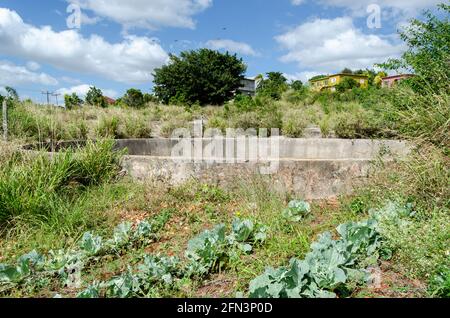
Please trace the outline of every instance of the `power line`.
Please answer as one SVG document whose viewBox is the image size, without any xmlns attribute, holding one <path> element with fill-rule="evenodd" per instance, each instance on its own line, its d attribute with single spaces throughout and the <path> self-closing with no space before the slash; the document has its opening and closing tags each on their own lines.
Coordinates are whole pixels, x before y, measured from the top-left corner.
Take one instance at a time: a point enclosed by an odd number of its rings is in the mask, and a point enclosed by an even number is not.
<svg viewBox="0 0 450 318">
<path fill-rule="evenodd" d="M 62 95 L 59 93 L 54 93 L 51 95 L 56 97 L 56 105 L 59 106 L 58 101 L 58 96 Z"/>
<path fill-rule="evenodd" d="M 47 92 L 42 92 L 43 95 L 46 95 L 47 99 L 47 105 L 50 105 L 50 97 L 48 96 L 53 95 L 53 92 L 45 91 Z"/>
</svg>

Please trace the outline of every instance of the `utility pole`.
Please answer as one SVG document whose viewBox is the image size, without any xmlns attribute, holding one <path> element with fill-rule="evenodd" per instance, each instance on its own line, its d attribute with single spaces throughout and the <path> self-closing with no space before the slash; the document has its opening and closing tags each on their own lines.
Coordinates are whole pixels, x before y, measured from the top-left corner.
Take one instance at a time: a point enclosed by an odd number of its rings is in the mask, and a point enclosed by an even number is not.
<svg viewBox="0 0 450 318">
<path fill-rule="evenodd" d="M 58 96 L 62 95 L 58 93 L 54 93 L 51 95 L 56 97 L 56 105 L 59 106 L 58 101 Z"/>
<path fill-rule="evenodd" d="M 2 109 L 3 119 L 3 138 L 5 142 L 7 141 L 8 137 L 8 132 L 7 115 L 7 104 L 6 97 L 3 101 Z"/>
<path fill-rule="evenodd" d="M 46 92 L 42 92 L 43 95 L 46 95 L 47 99 L 47 105 L 50 105 L 50 97 L 48 97 L 54 93 L 47 91 Z"/>
</svg>

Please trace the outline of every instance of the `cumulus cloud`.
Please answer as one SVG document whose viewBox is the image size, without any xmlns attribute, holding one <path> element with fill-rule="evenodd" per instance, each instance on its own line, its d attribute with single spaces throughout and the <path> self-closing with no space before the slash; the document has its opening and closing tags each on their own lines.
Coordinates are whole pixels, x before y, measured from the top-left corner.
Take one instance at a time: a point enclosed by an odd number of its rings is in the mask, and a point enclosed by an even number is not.
<svg viewBox="0 0 450 318">
<path fill-rule="evenodd" d="M 320 4 L 327 6 L 346 8 L 350 10 L 354 13 L 358 15 L 363 15 L 367 13 L 367 7 L 372 4 L 378 4 L 382 10 L 388 10 L 391 14 L 398 15 L 415 15 L 423 9 L 435 6 L 437 4 L 442 2 L 442 0 L 357 0 L 359 1 L 351 0 L 319 0 Z"/>
<path fill-rule="evenodd" d="M 34 67 L 29 67 L 19 66 L 14 64 L 7 61 L 0 61 L 0 86 L 10 86 L 32 84 L 39 84 L 47 86 L 48 85 L 53 86 L 58 84 L 58 80 L 47 74 L 34 72 L 38 69 L 31 69 Z"/>
<path fill-rule="evenodd" d="M 206 43 L 206 46 L 212 49 L 217 50 L 226 50 L 230 52 L 242 54 L 242 55 L 255 56 L 260 55 L 248 44 L 243 42 L 239 42 L 227 39 L 220 39 L 216 40 L 211 40 Z"/>
<path fill-rule="evenodd" d="M 28 61 L 26 65 L 28 69 L 32 71 L 36 71 L 40 69 L 41 68 L 40 64 L 37 63 L 33 61 Z"/>
<path fill-rule="evenodd" d="M 365 34 L 354 26 L 352 19 L 348 17 L 343 17 L 334 19 L 319 19 L 299 25 L 296 28 L 276 37 L 276 41 L 288 52 L 281 59 L 285 63 L 294 62 L 298 64 L 301 68 L 318 72 L 333 72 L 341 70 L 345 67 L 349 67 L 354 69 L 372 67 L 374 63 L 382 62 L 391 57 L 397 57 L 402 51 L 404 47 L 400 44 L 395 44 L 390 41 L 388 37 L 382 37 L 377 35 Z"/>
<path fill-rule="evenodd" d="M 212 0 L 129 0 L 125 1 L 121 0 L 68 0 L 68 2 L 79 4 L 82 9 L 89 10 L 98 16 L 107 18 L 121 24 L 126 28 L 135 27 L 154 29 L 165 26 L 170 27 L 195 28 L 195 22 L 192 17 L 196 14 L 203 11 L 212 5 Z"/>
<path fill-rule="evenodd" d="M 168 61 L 168 55 L 156 41 L 147 37 L 129 36 L 125 37 L 123 41 L 118 43 L 111 43 L 96 34 L 87 38 L 74 30 L 70 30 L 59 32 L 53 31 L 50 26 L 36 27 L 25 23 L 16 12 L 5 8 L 0 8 L 0 54 L 18 56 L 42 63 L 46 63 L 63 70 L 98 75 L 105 78 L 124 83 L 143 83 L 151 80 L 151 74 L 155 68 L 159 67 Z"/>
<path fill-rule="evenodd" d="M 83 85 L 79 85 L 67 88 L 61 88 L 57 90 L 57 93 L 62 94 L 62 95 L 75 93 L 79 96 L 84 98 L 92 85 L 93 86 L 95 85 L 81 84 Z M 101 89 L 104 95 L 110 97 L 114 98 L 115 97 L 119 95 L 116 91 L 109 89 Z"/>
</svg>

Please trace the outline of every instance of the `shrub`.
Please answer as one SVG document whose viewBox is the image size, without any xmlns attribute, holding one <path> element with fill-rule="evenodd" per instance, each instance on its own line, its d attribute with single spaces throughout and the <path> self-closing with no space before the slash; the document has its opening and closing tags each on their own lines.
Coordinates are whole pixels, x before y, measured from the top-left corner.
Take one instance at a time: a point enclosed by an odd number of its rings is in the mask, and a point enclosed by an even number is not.
<svg viewBox="0 0 450 318">
<path fill-rule="evenodd" d="M 229 100 L 233 97 L 234 93 L 240 86 L 246 67 L 243 62 L 234 55 L 226 54 L 207 49 L 201 49 L 197 51 L 182 52 L 179 57 L 172 55 L 170 56 L 171 62 L 161 68 L 155 70 L 154 77 L 154 90 L 156 95 L 162 102 L 167 104 L 174 101 L 173 99 L 191 104 L 197 102 L 201 105 L 220 105 Z"/>
<path fill-rule="evenodd" d="M 348 77 L 344 77 L 341 82 L 337 85 L 336 86 L 336 90 L 341 93 L 342 93 L 348 90 L 359 87 L 359 83 L 355 80 L 352 78 Z"/>
<path fill-rule="evenodd" d="M 303 136 L 304 130 L 308 127 L 308 122 L 305 117 L 304 111 L 300 110 L 291 110 L 286 112 L 284 116 L 282 127 L 282 134 L 287 137 L 298 138 Z"/>
<path fill-rule="evenodd" d="M 283 92 L 285 92 L 289 87 L 287 83 L 287 80 L 282 73 L 278 72 L 267 72 L 268 79 L 262 80 L 257 90 L 258 94 L 269 97 L 276 100 L 280 100 Z"/>
<path fill-rule="evenodd" d="M 82 99 L 80 99 L 76 93 L 72 93 L 72 95 L 67 95 L 69 94 L 64 95 L 65 105 L 66 109 L 70 110 L 75 108 L 81 106 L 83 102 Z"/>
<path fill-rule="evenodd" d="M 127 106 L 133 108 L 142 108 L 146 105 L 145 104 L 144 96 L 140 90 L 131 88 L 133 89 L 128 89 L 126 93 L 123 97 L 121 101 L 123 103 Z"/>
<path fill-rule="evenodd" d="M 86 103 L 90 105 L 99 107 L 106 108 L 108 105 L 103 95 L 103 92 L 99 89 L 95 87 L 90 87 L 90 88 L 86 95 Z"/>
</svg>

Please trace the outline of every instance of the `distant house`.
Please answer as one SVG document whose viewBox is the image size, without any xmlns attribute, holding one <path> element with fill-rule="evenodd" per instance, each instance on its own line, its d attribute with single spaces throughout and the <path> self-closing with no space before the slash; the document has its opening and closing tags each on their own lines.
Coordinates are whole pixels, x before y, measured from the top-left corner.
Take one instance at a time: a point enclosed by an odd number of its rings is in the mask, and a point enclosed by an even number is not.
<svg viewBox="0 0 450 318">
<path fill-rule="evenodd" d="M 116 100 L 106 96 L 104 98 L 107 103 L 107 104 L 112 105 L 114 105 L 116 102 Z"/>
<path fill-rule="evenodd" d="M 237 90 L 243 94 L 251 96 L 254 96 L 256 93 L 256 91 L 261 81 L 261 79 L 257 77 L 253 77 L 255 78 L 245 78 L 242 80 L 241 81 L 241 87 Z"/>
<path fill-rule="evenodd" d="M 351 78 L 355 80 L 362 88 L 367 88 L 369 83 L 369 79 L 367 75 L 352 74 L 341 73 L 332 75 L 312 80 L 309 80 L 312 90 L 317 91 L 327 90 L 333 92 L 337 90 L 335 86 L 342 82 L 343 78 Z"/>
<path fill-rule="evenodd" d="M 410 74 L 402 74 L 398 75 L 389 76 L 382 78 L 382 87 L 385 88 L 391 88 L 397 83 L 408 78 L 414 77 L 416 75 Z"/>
</svg>

